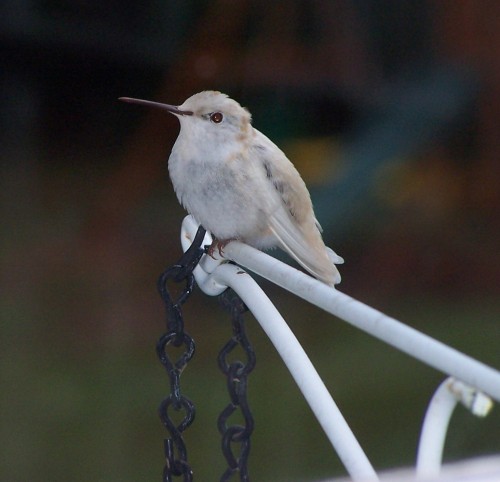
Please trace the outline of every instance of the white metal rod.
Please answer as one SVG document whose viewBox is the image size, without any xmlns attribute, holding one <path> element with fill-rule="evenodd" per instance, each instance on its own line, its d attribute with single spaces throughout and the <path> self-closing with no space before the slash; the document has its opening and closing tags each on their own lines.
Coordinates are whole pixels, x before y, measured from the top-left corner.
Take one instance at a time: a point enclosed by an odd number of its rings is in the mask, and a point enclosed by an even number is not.
<svg viewBox="0 0 500 482">
<path fill-rule="evenodd" d="M 328 286 L 284 263 L 258 250 L 239 242 L 231 242 L 224 249 L 224 257 L 230 259 L 315 305 L 427 364 L 447 374 L 455 377 L 483 391 L 500 402 L 500 372 L 378 311 Z"/>
<path fill-rule="evenodd" d="M 252 278 L 238 267 L 230 264 L 221 264 L 206 278 L 202 282 L 201 289 L 205 291 L 206 286 L 211 293 L 213 286 L 230 286 L 242 299 L 261 325 L 282 358 L 325 432 L 351 477 L 358 481 L 377 481 L 378 477 L 341 413 L 307 355 L 285 321 L 264 292 Z"/>
<path fill-rule="evenodd" d="M 442 460 L 442 456 L 449 422 L 456 405 L 460 402 L 475 416 L 484 417 L 489 413 L 493 405 L 492 400 L 483 393 L 455 378 L 449 376 L 438 388 L 434 394 L 427 409 L 422 428 L 417 455 L 417 477 L 426 479 L 439 476 Z"/>
<path fill-rule="evenodd" d="M 446 435 L 450 419 L 458 401 L 450 390 L 449 385 L 455 380 L 449 376 L 444 382 L 442 382 L 434 394 L 427 409 L 422 428 L 417 455 L 416 473 L 419 478 L 426 478 L 437 477 L 440 472 L 442 457 Z"/>
</svg>

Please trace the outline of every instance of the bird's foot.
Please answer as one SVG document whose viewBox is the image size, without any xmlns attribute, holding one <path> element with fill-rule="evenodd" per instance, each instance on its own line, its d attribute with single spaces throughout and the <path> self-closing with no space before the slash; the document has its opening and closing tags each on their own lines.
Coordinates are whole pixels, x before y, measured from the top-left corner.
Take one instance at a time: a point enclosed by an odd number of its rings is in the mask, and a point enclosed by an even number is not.
<svg viewBox="0 0 500 482">
<path fill-rule="evenodd" d="M 216 249 L 217 249 L 220 256 L 223 257 L 224 255 L 224 249 L 229 242 L 233 241 L 233 239 L 223 240 L 213 239 L 213 240 L 212 244 L 208 247 L 207 252 L 208 255 L 214 259 L 215 259 L 213 255 L 215 250 Z"/>
</svg>

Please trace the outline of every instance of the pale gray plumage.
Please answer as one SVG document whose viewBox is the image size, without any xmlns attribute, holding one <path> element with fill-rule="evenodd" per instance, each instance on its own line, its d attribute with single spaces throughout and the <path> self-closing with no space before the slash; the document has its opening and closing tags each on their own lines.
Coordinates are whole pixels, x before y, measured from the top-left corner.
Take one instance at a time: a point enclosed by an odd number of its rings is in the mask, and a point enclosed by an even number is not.
<svg viewBox="0 0 500 482">
<path fill-rule="evenodd" d="M 204 91 L 190 97 L 179 107 L 124 98 L 125 101 L 154 105 L 164 108 L 178 117 L 181 127 L 179 135 L 173 147 L 169 160 L 169 173 L 180 204 L 221 243 L 236 239 L 261 249 L 279 246 L 315 277 L 332 286 L 340 282 L 340 275 L 334 263 L 343 263 L 342 259 L 323 243 L 320 226 L 314 215 L 312 203 L 306 185 L 293 165 L 275 144 L 251 125 L 251 114 L 235 101 L 224 94 L 214 91 Z"/>
</svg>

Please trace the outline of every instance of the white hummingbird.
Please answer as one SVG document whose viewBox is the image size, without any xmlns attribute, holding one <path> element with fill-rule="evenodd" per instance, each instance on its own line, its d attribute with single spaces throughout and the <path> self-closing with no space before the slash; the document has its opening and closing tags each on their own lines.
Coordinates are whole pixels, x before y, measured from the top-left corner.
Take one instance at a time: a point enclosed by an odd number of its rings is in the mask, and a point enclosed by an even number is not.
<svg viewBox="0 0 500 482">
<path fill-rule="evenodd" d="M 226 95 L 216 91 L 203 91 L 188 98 L 182 105 L 176 106 L 126 97 L 121 97 L 122 101 L 162 108 L 177 117 L 180 122 L 180 132 L 174 145 L 168 163 L 169 173 L 179 201 L 198 222 L 214 236 L 214 242 L 208 251 L 211 255 L 216 247 L 221 255 L 226 244 L 232 240 L 239 240 L 260 250 L 278 246 L 285 251 L 314 277 L 331 286 L 340 282 L 340 275 L 335 265 L 343 262 L 342 258 L 325 246 L 321 234 L 321 226 L 315 217 L 309 192 L 299 173 L 283 152 L 269 139 L 251 125 L 251 116 L 248 110 Z"/>
</svg>

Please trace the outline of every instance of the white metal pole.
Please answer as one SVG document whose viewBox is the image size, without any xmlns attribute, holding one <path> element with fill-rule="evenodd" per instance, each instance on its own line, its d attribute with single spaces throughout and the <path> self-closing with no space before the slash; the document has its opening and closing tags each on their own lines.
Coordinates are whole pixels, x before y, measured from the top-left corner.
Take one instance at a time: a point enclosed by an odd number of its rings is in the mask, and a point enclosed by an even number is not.
<svg viewBox="0 0 500 482">
<path fill-rule="evenodd" d="M 392 318 L 333 288 L 258 250 L 239 242 L 231 242 L 224 248 L 224 256 L 245 267 L 315 305 L 427 364 L 445 373 L 453 376 L 483 391 L 500 402 L 500 372 Z"/>
<path fill-rule="evenodd" d="M 446 434 L 450 419 L 458 401 L 448 389 L 448 385 L 453 378 L 449 377 L 438 387 L 431 400 L 425 416 L 418 448 L 416 469 L 418 478 L 428 478 L 439 476 Z"/>
<path fill-rule="evenodd" d="M 416 469 L 418 478 L 437 478 L 440 472 L 446 435 L 451 417 L 456 406 L 460 402 L 476 416 L 485 417 L 494 405 L 491 399 L 475 389 L 451 377 L 449 377 L 441 383 L 430 401 L 424 420 L 418 448 Z"/>
<path fill-rule="evenodd" d="M 491 400 L 482 393 L 476 398 L 478 388 L 500 402 L 500 372 L 422 333 L 330 287 L 266 254 L 239 242 L 231 242 L 224 249 L 224 258 L 204 256 L 195 270 L 196 280 L 204 292 L 211 295 L 221 294 L 228 285 L 235 289 L 259 321 L 282 357 L 349 472 L 365 478 L 377 477 L 367 459 L 307 356 L 279 313 L 256 283 L 243 271 L 233 265 L 223 264 L 225 259 L 230 259 L 315 305 L 429 365 L 468 384 L 467 390 L 459 388 L 463 402 L 478 412 L 490 410 Z M 434 436 L 422 434 L 420 467 L 428 466 L 431 472 L 440 462 L 447 425 L 452 412 L 451 399 L 439 404 L 436 412 L 433 407 L 426 416 L 431 422 L 439 411 L 441 429 L 435 428 Z M 184 250 L 188 249 L 199 226 L 191 216 L 187 216 L 183 223 L 181 239 Z M 323 392 L 320 403 L 310 395 L 318 389 Z M 460 381 L 453 381 L 455 387 L 467 387 Z M 435 396 L 439 401 L 443 392 L 439 388 Z M 208 232 L 205 241 L 208 245 L 212 240 Z M 337 439 L 339 425 L 343 433 Z M 329 404 L 331 409 L 324 410 Z M 307 385 L 313 380 L 312 386 Z M 432 456 L 425 455 L 432 452 Z"/>
<path fill-rule="evenodd" d="M 221 264 L 203 283 L 200 287 L 203 291 L 205 285 L 212 289 L 213 284 L 229 286 L 240 296 L 261 325 L 280 355 L 307 401 L 348 472 L 353 479 L 359 481 L 377 481 L 378 477 L 362 449 L 320 377 L 302 347 L 285 321 L 264 292 L 252 278 L 238 267 L 230 264 Z"/>
</svg>

